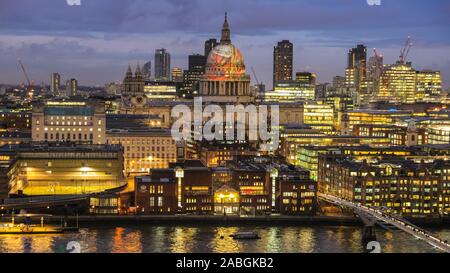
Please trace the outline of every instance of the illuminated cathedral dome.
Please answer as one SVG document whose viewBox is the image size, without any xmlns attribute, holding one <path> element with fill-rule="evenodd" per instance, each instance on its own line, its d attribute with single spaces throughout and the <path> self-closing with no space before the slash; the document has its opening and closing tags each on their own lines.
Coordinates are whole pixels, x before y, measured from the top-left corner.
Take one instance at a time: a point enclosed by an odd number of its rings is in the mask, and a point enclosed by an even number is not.
<svg viewBox="0 0 450 273">
<path fill-rule="evenodd" d="M 209 55 L 207 60 L 205 77 L 209 79 L 213 80 L 217 80 L 224 79 L 222 80 L 233 79 L 241 79 L 246 77 L 245 65 L 243 56 L 239 49 L 232 44 L 220 44 L 213 49 Z"/>
<path fill-rule="evenodd" d="M 200 84 L 200 94 L 203 96 L 216 97 L 212 100 L 221 101 L 242 101 L 245 97 L 249 97 L 250 76 L 246 74 L 244 58 L 240 50 L 231 43 L 230 34 L 230 30 L 227 18 L 227 14 L 225 14 L 225 19 L 222 30 L 221 43 L 212 49 L 207 59 L 205 73 Z M 228 99 L 218 97 L 229 97 Z"/>
</svg>

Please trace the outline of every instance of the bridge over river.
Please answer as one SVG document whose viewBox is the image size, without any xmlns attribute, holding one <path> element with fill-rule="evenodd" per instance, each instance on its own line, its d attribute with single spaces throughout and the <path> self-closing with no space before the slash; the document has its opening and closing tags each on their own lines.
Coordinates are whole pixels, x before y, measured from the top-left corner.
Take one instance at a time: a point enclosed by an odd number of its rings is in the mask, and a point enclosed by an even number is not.
<svg viewBox="0 0 450 273">
<path fill-rule="evenodd" d="M 386 229 L 397 229 L 405 232 L 417 238 L 426 242 L 432 246 L 444 252 L 450 253 L 450 246 L 447 241 L 441 239 L 427 231 L 414 225 L 398 216 L 386 213 L 381 209 L 373 208 L 369 207 L 330 195 L 319 192 L 318 197 L 324 201 L 348 208 L 352 210 L 359 215 L 363 222 L 367 225 L 377 224 Z"/>
</svg>

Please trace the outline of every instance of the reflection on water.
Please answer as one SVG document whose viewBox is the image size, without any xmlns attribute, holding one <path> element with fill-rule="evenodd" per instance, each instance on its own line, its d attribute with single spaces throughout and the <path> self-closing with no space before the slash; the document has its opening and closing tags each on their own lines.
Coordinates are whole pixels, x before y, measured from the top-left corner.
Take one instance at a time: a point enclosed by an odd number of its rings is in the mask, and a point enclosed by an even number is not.
<svg viewBox="0 0 450 273">
<path fill-rule="evenodd" d="M 142 245 L 141 230 L 131 230 L 127 231 L 126 229 L 121 227 L 117 227 L 114 231 L 114 235 L 112 243 L 113 243 L 111 251 L 113 253 L 142 253 Z"/>
<path fill-rule="evenodd" d="M 192 252 L 196 242 L 195 243 L 195 239 L 197 232 L 197 228 L 177 227 L 176 226 L 172 232 L 170 252 L 177 253 L 188 253 Z"/>
<path fill-rule="evenodd" d="M 200 252 L 233 253 L 241 252 L 254 253 L 299 253 L 322 252 L 330 253 L 353 252 L 362 252 L 363 248 L 361 244 L 361 227 L 305 227 L 279 226 L 275 227 L 265 226 L 252 226 L 238 227 L 201 225 L 197 226 L 174 226 L 128 225 L 119 227 L 94 227 L 82 229 L 79 234 L 47 235 L 0 235 L 0 252 L 15 253 L 29 253 L 66 252 L 67 243 L 71 241 L 79 242 L 83 252 L 120 253 L 138 253 L 142 252 L 153 253 L 196 253 Z M 381 244 L 383 252 L 437 252 L 432 247 L 402 232 L 389 232 L 382 230 L 377 230 L 377 239 Z M 240 231 L 256 231 L 260 236 L 261 240 L 234 240 L 229 236 Z M 434 230 L 441 238 L 448 240 L 450 236 L 450 229 Z"/>
</svg>

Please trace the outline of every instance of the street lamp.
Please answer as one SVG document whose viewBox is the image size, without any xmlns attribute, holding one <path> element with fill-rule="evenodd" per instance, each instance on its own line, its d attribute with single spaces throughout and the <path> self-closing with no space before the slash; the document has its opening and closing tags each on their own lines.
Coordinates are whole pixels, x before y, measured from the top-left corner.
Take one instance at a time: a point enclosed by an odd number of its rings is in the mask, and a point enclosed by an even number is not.
<svg viewBox="0 0 450 273">
<path fill-rule="evenodd" d="M 175 175 L 178 181 L 177 188 L 177 192 L 178 196 L 177 197 L 179 210 L 180 209 L 182 208 L 182 178 L 184 178 L 184 171 L 181 167 L 177 167 L 176 169 L 175 167 Z"/>
<path fill-rule="evenodd" d="M 272 188 L 272 210 L 275 210 L 276 202 L 276 180 L 279 174 L 277 169 L 275 168 L 273 168 L 270 173 L 270 175 L 272 182 L 271 184 Z"/>
</svg>

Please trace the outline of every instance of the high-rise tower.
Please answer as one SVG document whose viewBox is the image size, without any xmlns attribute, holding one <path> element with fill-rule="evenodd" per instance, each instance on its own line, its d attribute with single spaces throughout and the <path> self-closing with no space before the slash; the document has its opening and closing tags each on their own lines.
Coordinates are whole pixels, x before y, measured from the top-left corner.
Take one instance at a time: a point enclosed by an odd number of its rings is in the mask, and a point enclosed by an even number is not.
<svg viewBox="0 0 450 273">
<path fill-rule="evenodd" d="M 282 81 L 291 81 L 293 74 L 293 44 L 288 40 L 284 40 L 277 43 L 279 44 L 274 48 L 273 59 L 273 86 L 275 87 L 276 83 Z"/>
<path fill-rule="evenodd" d="M 162 48 L 163 49 L 157 49 L 155 52 L 155 80 L 158 81 L 168 81 L 170 80 L 171 72 L 171 57 L 169 53 L 166 49 Z"/>
</svg>

